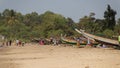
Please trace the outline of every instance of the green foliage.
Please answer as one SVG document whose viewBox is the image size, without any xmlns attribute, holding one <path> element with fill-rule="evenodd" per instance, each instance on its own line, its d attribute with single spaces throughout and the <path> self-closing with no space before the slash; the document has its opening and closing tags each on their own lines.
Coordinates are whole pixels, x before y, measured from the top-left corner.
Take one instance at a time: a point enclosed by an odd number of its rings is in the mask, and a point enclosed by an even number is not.
<svg viewBox="0 0 120 68">
<path fill-rule="evenodd" d="M 114 12 L 113 8 L 112 10 L 109 4 L 107 7 L 107 10 L 104 12 L 105 24 L 108 29 L 112 29 L 113 31 L 115 24 L 116 26 L 115 15 L 117 14 L 115 10 Z"/>
<path fill-rule="evenodd" d="M 60 37 L 61 33 L 64 34 L 74 35 L 74 30 L 73 32 L 72 25 L 76 24 L 72 21 L 73 20 L 69 18 L 69 20 L 62 16 L 62 15 L 54 13 L 50 11 L 47 11 L 43 14 L 39 15 L 38 13 L 34 12 L 24 15 L 23 15 L 19 12 L 17 12 L 13 10 L 5 9 L 7 10 L 3 11 L 3 13 L 0 13 L 0 31 L 1 35 L 3 35 L 9 39 L 14 39 L 29 40 L 35 38 L 45 38 L 53 36 L 58 37 Z M 72 23 L 70 27 L 69 24 L 71 23 Z"/>
<path fill-rule="evenodd" d="M 92 17 L 91 13 L 90 16 L 85 16 L 82 18 L 80 20 L 78 24 L 78 27 L 81 29 L 87 30 L 85 31 L 90 33 L 92 33 L 90 32 L 94 33 L 96 29 L 95 30 L 97 23 L 95 23 L 95 19 L 96 18 Z"/>
<path fill-rule="evenodd" d="M 115 18 L 116 12 L 108 5 L 107 9 L 104 14 L 105 20 L 103 19 L 95 19 L 94 15 L 96 14 L 92 12 L 88 16 L 84 16 L 84 17 L 80 19 L 79 23 L 74 23 L 74 21 L 70 18 L 66 18 L 63 16 L 59 14 L 54 13 L 50 11 L 46 11 L 45 13 L 39 15 L 38 13 L 34 12 L 23 15 L 19 12 L 13 11 L 15 10 L 6 9 L 1 13 L 0 14 L 0 34 L 5 36 L 9 39 L 17 39 L 26 40 L 30 40 L 34 38 L 48 38 L 52 36 L 56 37 L 60 37 L 61 34 L 67 34 L 69 36 L 79 36 L 81 35 L 74 31 L 74 28 L 84 29 L 87 32 L 94 34 L 102 34 L 102 33 L 108 37 L 111 37 L 113 34 L 118 35 L 120 31 L 120 18 L 117 23 L 116 25 L 115 22 Z M 115 33 L 112 32 L 114 31 Z"/>
<path fill-rule="evenodd" d="M 116 36 L 120 35 L 120 18 L 119 18 L 116 25 L 115 24 L 114 31 Z"/>
<path fill-rule="evenodd" d="M 120 18 L 117 23 L 116 25 L 115 16 L 117 14 L 116 11 L 113 10 L 110 6 L 109 4 L 107 7 L 107 9 L 104 13 L 104 18 L 106 19 L 95 19 L 94 17 L 95 13 L 90 13 L 90 15 L 88 16 L 84 16 L 84 17 L 80 19 L 79 23 L 77 24 L 79 28 L 85 30 L 87 32 L 97 35 L 99 34 L 103 36 L 103 35 L 110 38 L 114 35 L 114 36 L 118 36 L 116 35 L 120 34 Z"/>
<path fill-rule="evenodd" d="M 103 33 L 106 37 L 111 38 L 113 38 L 111 37 L 115 34 L 114 33 L 112 30 L 108 29 L 106 29 Z"/>
<path fill-rule="evenodd" d="M 119 35 L 120 33 L 120 24 L 118 24 L 114 27 L 114 31 L 116 35 Z"/>
</svg>

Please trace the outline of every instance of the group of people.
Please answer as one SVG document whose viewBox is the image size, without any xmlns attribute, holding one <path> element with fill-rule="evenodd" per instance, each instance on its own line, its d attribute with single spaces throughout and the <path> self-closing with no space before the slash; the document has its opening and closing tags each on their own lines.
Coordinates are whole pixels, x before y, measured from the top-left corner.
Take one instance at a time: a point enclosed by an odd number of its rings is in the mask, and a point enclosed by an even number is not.
<svg viewBox="0 0 120 68">
<path fill-rule="evenodd" d="M 60 40 L 56 38 L 51 37 L 49 43 L 49 44 L 54 45 L 58 45 L 60 42 Z M 4 41 L 6 40 L 2 41 L 1 46 L 11 46 L 13 43 L 13 41 L 11 40 Z M 24 46 L 25 44 L 25 42 L 18 40 L 16 40 L 15 43 L 16 46 Z M 81 39 L 80 38 L 76 38 L 78 48 L 79 46 L 80 48 L 80 43 Z M 41 45 L 45 45 L 45 41 L 43 40 L 39 40 L 39 44 Z M 91 43 L 90 39 L 88 39 L 87 44 L 87 45 L 91 45 Z M 119 45 L 120 43 L 120 36 L 119 34 L 118 39 Z"/>
<path fill-rule="evenodd" d="M 58 45 L 60 42 L 60 40 L 56 38 L 50 38 L 50 43 L 54 45 Z"/>
<path fill-rule="evenodd" d="M 51 37 L 49 40 L 50 41 L 42 40 L 44 39 L 39 40 L 39 44 L 42 45 L 48 44 L 49 46 L 49 44 L 54 45 L 58 45 L 59 44 L 59 40 L 56 38 Z"/>
<path fill-rule="evenodd" d="M 7 46 L 11 46 L 12 44 L 12 40 L 8 40 L 10 41 L 2 41 L 1 47 L 2 46 L 6 45 Z"/>
<path fill-rule="evenodd" d="M 90 38 L 87 38 L 79 37 L 75 39 L 77 43 L 77 45 L 76 43 L 77 47 L 80 47 L 81 42 L 82 43 L 87 45 L 85 46 L 91 46 L 89 47 L 93 46 L 93 42 L 94 44 L 93 40 L 90 40 Z"/>
<path fill-rule="evenodd" d="M 10 40 L 4 40 L 2 41 L 0 46 L 2 47 L 5 46 L 9 46 L 13 45 L 14 41 Z M 16 40 L 15 43 L 16 46 L 24 46 L 25 42 L 19 41 L 21 40 Z"/>
<path fill-rule="evenodd" d="M 16 45 L 19 46 L 24 46 L 25 42 L 19 41 L 21 40 L 16 40 Z"/>
</svg>

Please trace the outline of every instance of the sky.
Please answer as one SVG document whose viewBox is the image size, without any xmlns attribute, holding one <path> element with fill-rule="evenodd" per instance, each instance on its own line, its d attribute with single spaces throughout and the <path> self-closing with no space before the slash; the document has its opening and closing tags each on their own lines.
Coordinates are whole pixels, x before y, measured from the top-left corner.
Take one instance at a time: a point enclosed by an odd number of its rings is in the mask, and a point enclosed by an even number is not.
<svg viewBox="0 0 120 68">
<path fill-rule="evenodd" d="M 72 18 L 75 22 L 78 22 L 80 18 L 84 17 L 84 16 L 88 15 L 92 12 L 96 13 L 95 14 L 95 17 L 101 19 L 103 19 L 104 13 L 106 9 L 108 4 L 110 5 L 112 9 L 114 9 L 117 13 L 116 18 L 120 18 L 120 0 L 0 0 L 0 12 L 2 12 L 6 9 L 14 9 L 15 11 L 20 12 L 23 14 L 25 14 L 33 12 L 37 12 L 38 14 L 42 14 L 47 11 L 52 11 L 52 12 L 60 14 L 67 18 L 68 17 Z"/>
</svg>

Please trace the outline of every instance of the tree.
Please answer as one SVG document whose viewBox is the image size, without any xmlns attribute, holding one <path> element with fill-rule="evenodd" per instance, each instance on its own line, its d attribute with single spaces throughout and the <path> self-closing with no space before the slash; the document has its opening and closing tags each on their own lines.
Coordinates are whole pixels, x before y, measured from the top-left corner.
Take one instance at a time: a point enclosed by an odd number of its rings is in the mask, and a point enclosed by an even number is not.
<svg viewBox="0 0 120 68">
<path fill-rule="evenodd" d="M 119 18 L 116 25 L 120 25 L 120 18 Z"/>
<path fill-rule="evenodd" d="M 19 21 L 17 19 L 16 12 L 13 10 L 6 9 L 3 13 L 3 15 L 6 20 L 5 21 L 8 26 L 11 26 L 17 23 L 19 23 Z"/>
<path fill-rule="evenodd" d="M 95 18 L 94 17 L 95 13 L 90 13 L 90 15 L 89 16 L 85 16 L 82 18 L 80 20 L 78 24 L 78 26 L 80 29 L 84 29 L 86 31 L 92 33 L 90 32 L 94 33 L 95 30 L 93 30 L 95 22 Z"/>
<path fill-rule="evenodd" d="M 94 30 L 96 31 L 101 32 L 102 32 L 106 29 L 105 22 L 104 20 L 100 19 L 96 19 L 95 24 L 98 24 L 94 27 L 98 28 Z"/>
<path fill-rule="evenodd" d="M 11 14 L 9 9 L 5 9 L 2 14 L 5 18 L 6 17 L 10 16 L 10 14 Z"/>
<path fill-rule="evenodd" d="M 74 21 L 70 18 L 68 16 L 67 20 L 68 26 L 73 27 L 74 27 Z"/>
<path fill-rule="evenodd" d="M 0 12 L 0 33 L 10 39 L 24 39 L 28 40 L 27 39 L 39 38 L 43 37 L 41 38 L 46 38 L 51 36 L 53 35 L 58 37 L 59 35 L 59 38 L 62 32 L 62 34 L 66 34 L 68 35 L 69 33 L 69 36 L 74 35 L 74 31 L 75 32 L 72 28 L 75 23 L 74 22 L 71 18 L 67 18 L 67 19 L 63 16 L 59 14 L 54 13 L 50 11 L 46 11 L 46 12 L 40 15 L 38 13 L 34 12 L 24 15 L 23 15 L 19 12 L 17 12 L 12 9 L 8 9 L 4 10 L 1 14 Z"/>
<path fill-rule="evenodd" d="M 105 24 L 108 29 L 114 30 L 114 26 L 116 25 L 115 16 L 117 14 L 116 11 L 113 10 L 110 6 L 109 4 L 107 7 L 107 9 L 104 13 L 104 16 L 106 24 Z"/>
</svg>

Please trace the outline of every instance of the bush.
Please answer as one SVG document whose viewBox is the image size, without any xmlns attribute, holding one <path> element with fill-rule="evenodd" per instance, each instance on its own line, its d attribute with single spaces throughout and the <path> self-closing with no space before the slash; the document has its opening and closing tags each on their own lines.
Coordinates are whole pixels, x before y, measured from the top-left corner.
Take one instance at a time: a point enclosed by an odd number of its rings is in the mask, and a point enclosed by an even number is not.
<svg viewBox="0 0 120 68">
<path fill-rule="evenodd" d="M 103 31 L 103 33 L 106 37 L 111 38 L 113 38 L 111 37 L 115 34 L 114 33 L 112 30 L 108 29 L 107 29 Z"/>
</svg>

